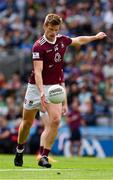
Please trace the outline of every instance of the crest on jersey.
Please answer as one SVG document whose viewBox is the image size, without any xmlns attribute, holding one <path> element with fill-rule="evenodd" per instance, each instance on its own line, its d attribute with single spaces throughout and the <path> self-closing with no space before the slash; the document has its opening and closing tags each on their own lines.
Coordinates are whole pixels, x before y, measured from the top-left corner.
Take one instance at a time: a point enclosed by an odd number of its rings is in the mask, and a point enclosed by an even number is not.
<svg viewBox="0 0 113 180">
<path fill-rule="evenodd" d="M 39 53 L 40 52 L 34 52 L 32 53 L 33 55 L 33 59 L 35 59 L 40 58 Z"/>
</svg>

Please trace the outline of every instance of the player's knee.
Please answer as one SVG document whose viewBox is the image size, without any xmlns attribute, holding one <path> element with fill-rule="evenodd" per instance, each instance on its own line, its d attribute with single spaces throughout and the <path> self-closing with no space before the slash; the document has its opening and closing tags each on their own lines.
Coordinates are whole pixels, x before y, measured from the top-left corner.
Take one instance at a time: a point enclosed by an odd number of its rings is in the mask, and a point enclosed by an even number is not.
<svg viewBox="0 0 113 180">
<path fill-rule="evenodd" d="M 60 119 L 62 119 L 58 116 L 60 115 L 55 115 L 53 118 L 52 124 L 53 126 L 57 126 L 58 127 L 60 123 Z"/>
</svg>

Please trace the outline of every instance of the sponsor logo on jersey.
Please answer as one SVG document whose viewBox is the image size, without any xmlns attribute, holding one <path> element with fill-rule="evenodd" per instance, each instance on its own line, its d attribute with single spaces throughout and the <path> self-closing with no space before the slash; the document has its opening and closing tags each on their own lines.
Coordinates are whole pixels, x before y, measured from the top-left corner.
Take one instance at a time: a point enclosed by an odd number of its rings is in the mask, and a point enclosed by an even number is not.
<svg viewBox="0 0 113 180">
<path fill-rule="evenodd" d="M 61 57 L 60 53 L 58 51 L 55 55 L 54 60 L 56 62 L 60 62 L 62 60 Z"/>
<path fill-rule="evenodd" d="M 39 53 L 40 52 L 33 52 L 33 59 L 35 59 L 40 58 Z"/>
<path fill-rule="evenodd" d="M 45 51 L 48 53 L 52 51 L 52 49 L 51 49 Z"/>
</svg>

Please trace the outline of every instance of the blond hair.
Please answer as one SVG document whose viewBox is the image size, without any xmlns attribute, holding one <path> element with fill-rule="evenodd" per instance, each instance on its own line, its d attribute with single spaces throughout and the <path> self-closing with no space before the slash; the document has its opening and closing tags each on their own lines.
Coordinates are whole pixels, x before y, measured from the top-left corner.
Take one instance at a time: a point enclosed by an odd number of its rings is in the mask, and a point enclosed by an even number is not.
<svg viewBox="0 0 113 180">
<path fill-rule="evenodd" d="M 45 18 L 44 25 L 49 25 L 47 24 L 56 25 L 61 25 L 62 23 L 62 19 L 59 15 L 55 14 L 48 14 Z"/>
</svg>

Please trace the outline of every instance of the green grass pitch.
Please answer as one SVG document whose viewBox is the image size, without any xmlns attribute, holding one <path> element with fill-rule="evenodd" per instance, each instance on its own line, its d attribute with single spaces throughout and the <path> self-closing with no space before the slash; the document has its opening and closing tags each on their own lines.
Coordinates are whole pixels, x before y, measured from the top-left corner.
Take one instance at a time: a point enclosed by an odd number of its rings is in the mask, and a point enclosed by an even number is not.
<svg viewBox="0 0 113 180">
<path fill-rule="evenodd" d="M 0 155 L 0 179 L 4 180 L 5 179 L 9 179 L 14 180 L 12 179 L 21 180 L 31 180 L 35 179 L 40 180 L 79 180 L 86 180 L 84 179 L 91 180 L 101 180 L 105 179 L 109 180 L 111 179 L 113 180 L 113 158 L 107 158 L 103 159 L 95 158 L 82 158 L 84 157 L 78 158 L 74 157 L 72 158 L 58 157 L 54 157 L 57 162 L 52 163 L 52 168 L 50 169 L 42 168 L 38 167 L 37 163 L 36 158 L 35 156 L 25 155 L 24 158 L 24 163 L 23 167 L 15 167 L 13 164 L 14 155 Z"/>
</svg>

